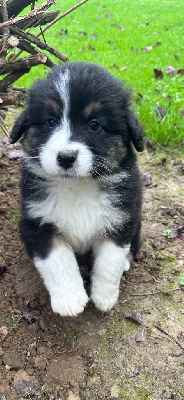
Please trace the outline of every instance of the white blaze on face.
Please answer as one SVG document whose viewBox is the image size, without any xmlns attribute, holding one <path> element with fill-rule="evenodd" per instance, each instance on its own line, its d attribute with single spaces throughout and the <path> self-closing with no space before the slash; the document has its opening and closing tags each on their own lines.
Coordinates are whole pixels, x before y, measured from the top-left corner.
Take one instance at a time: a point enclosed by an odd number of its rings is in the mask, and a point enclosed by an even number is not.
<svg viewBox="0 0 184 400">
<path fill-rule="evenodd" d="M 40 154 L 40 160 L 43 170 L 49 175 L 54 175 L 59 176 L 65 175 L 73 177 L 82 176 L 89 176 L 89 173 L 92 166 L 92 160 L 93 156 L 87 145 L 76 141 L 71 141 L 72 128 L 71 127 L 71 121 L 69 120 L 70 100 L 69 81 L 70 79 L 69 70 L 66 70 L 64 74 L 60 74 L 58 79 L 55 83 L 56 88 L 59 93 L 63 103 L 63 114 L 61 124 L 54 129 L 53 132 L 46 143 L 42 147 Z M 77 151 L 78 153 L 77 158 L 73 166 L 66 171 L 64 168 L 60 167 L 57 161 L 57 157 L 59 152 L 67 154 L 73 151 Z"/>
</svg>

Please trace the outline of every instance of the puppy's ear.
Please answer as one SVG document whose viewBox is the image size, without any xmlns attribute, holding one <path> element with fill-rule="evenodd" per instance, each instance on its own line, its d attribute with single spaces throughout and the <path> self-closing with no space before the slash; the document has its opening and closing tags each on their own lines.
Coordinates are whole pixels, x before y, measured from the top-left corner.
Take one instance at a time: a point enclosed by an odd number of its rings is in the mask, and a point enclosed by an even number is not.
<svg viewBox="0 0 184 400">
<path fill-rule="evenodd" d="M 144 139 L 144 132 L 143 128 L 141 124 L 138 120 L 132 110 L 127 110 L 127 120 L 129 131 L 130 138 L 133 143 L 135 148 L 138 152 L 142 152 L 144 148 L 143 137 Z"/>
<path fill-rule="evenodd" d="M 13 144 L 17 142 L 22 136 L 25 133 L 29 126 L 28 119 L 28 111 L 26 110 L 24 110 L 18 118 L 15 123 L 13 127 L 12 131 L 10 135 L 11 143 Z"/>
</svg>

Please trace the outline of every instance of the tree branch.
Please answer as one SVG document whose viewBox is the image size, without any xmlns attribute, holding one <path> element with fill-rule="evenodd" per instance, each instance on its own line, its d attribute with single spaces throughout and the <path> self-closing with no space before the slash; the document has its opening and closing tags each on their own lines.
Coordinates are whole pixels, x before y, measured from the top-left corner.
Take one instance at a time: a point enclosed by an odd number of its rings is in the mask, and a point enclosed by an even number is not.
<svg viewBox="0 0 184 400">
<path fill-rule="evenodd" d="M 36 16 L 38 12 L 44 9 L 46 9 L 56 2 L 58 0 L 48 0 L 46 1 L 35 9 L 30 12 L 31 13 L 26 14 L 23 16 L 11 19 L 8 20 L 0 24 L 0 29 L 6 26 L 10 26 L 14 24 L 16 24 L 21 21 L 23 21 L 31 17 L 32 17 Z M 0 1 L 4 1 L 6 0 L 2 0 Z"/>
<path fill-rule="evenodd" d="M 29 42 L 30 42 L 38 46 L 40 49 L 48 51 L 48 52 L 64 62 L 68 61 L 68 60 L 67 56 L 57 50 L 51 46 L 47 44 L 46 44 L 42 41 L 31 34 L 23 31 L 23 30 L 20 29 L 15 27 L 10 27 L 10 31 L 21 37 Z"/>
<path fill-rule="evenodd" d="M 0 94 L 0 98 L 2 102 L 2 106 L 4 107 L 8 105 L 12 105 L 19 106 L 22 104 L 22 100 L 25 98 L 25 94 L 20 91 L 8 91 L 10 92 Z"/>
<path fill-rule="evenodd" d="M 28 42 L 22 39 L 22 40 L 19 41 L 18 47 L 21 51 L 18 53 L 19 55 L 24 51 L 28 52 L 30 54 L 35 55 L 39 53 L 39 51 L 33 46 Z M 48 57 L 47 56 L 47 60 L 45 64 L 47 66 L 50 68 L 51 68 L 55 65 L 57 65 Z M 13 60 L 15 59 L 14 57 Z"/>
<path fill-rule="evenodd" d="M 25 7 L 29 6 L 32 2 L 32 0 L 23 0 L 25 1 L 19 0 L 9 0 L 5 3 L 7 3 L 7 7 L 8 13 L 9 18 L 11 18 L 19 14 Z M 2 9 L 0 6 L 0 21 L 2 21 Z"/>
<path fill-rule="evenodd" d="M 1 45 L 0 57 L 3 58 L 5 58 L 7 53 L 7 41 L 9 34 L 9 29 L 6 25 L 3 29 L 3 35 Z M 1 5 L 3 17 L 3 21 L 4 23 L 8 22 L 8 17 L 7 4 L 5 0 L 1 0 Z"/>
<path fill-rule="evenodd" d="M 26 29 L 30 27 L 35 27 L 45 25 L 49 23 L 59 16 L 60 10 L 54 10 L 52 11 L 42 11 L 38 12 L 35 16 L 30 16 L 28 19 L 20 21 L 21 22 L 16 23 L 16 27 L 20 28 L 21 29 Z"/>
<path fill-rule="evenodd" d="M 47 56 L 42 53 L 41 53 L 36 54 L 36 55 L 19 59 L 15 61 L 13 61 L 5 62 L 0 68 L 0 75 L 2 75 L 6 74 L 10 72 L 18 71 L 22 70 L 29 69 L 33 66 L 37 65 L 41 63 L 45 64 L 47 60 Z"/>
<path fill-rule="evenodd" d="M 43 33 L 45 33 L 50 27 L 61 19 L 65 17 L 67 15 L 73 11 L 77 8 L 81 6 L 83 4 L 89 0 L 82 0 L 82 1 L 78 3 L 67 11 L 57 18 L 56 18 L 48 25 L 41 31 L 43 32 L 41 32 L 36 36 L 38 37 Z"/>
<path fill-rule="evenodd" d="M 8 75 L 1 81 L 0 82 L 0 92 L 5 92 L 5 90 L 24 74 L 29 72 L 31 67 L 42 63 L 45 64 L 47 57 L 41 53 L 31 57 L 27 57 L 26 59 L 22 59 L 19 61 L 23 63 L 22 64 L 19 68 L 17 71 L 17 69 L 12 72 Z M 18 61 L 14 62 L 17 63 L 17 62 Z"/>
</svg>

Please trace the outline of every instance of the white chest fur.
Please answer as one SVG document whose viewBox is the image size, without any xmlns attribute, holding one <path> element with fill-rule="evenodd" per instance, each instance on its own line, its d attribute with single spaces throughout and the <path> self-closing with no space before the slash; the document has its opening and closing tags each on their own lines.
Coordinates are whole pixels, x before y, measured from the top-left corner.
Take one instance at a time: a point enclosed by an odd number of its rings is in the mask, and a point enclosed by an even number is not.
<svg viewBox="0 0 184 400">
<path fill-rule="evenodd" d="M 98 237 L 102 237 L 106 229 L 111 230 L 118 226 L 127 219 L 127 215 L 117 208 L 113 207 L 111 200 L 114 194 L 110 194 L 104 191 L 100 190 L 98 184 L 93 181 L 73 181 L 69 182 L 65 181 L 63 183 L 55 184 L 47 188 L 48 197 L 44 200 L 35 202 L 31 201 L 27 203 L 29 215 L 32 218 L 41 218 L 43 223 L 51 223 L 55 225 L 71 245 L 76 252 L 82 253 L 88 250 L 92 245 L 94 240 Z"/>
</svg>

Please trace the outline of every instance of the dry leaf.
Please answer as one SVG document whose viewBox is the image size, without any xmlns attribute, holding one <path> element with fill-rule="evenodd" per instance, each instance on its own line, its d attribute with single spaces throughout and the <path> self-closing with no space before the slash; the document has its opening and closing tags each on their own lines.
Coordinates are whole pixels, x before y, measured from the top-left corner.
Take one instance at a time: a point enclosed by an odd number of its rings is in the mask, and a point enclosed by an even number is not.
<svg viewBox="0 0 184 400">
<path fill-rule="evenodd" d="M 156 108 L 156 112 L 160 119 L 164 118 L 166 116 L 167 112 L 168 111 L 163 108 L 164 107 L 159 106 Z"/>
<path fill-rule="evenodd" d="M 155 78 L 163 78 L 163 72 L 162 71 L 155 68 L 154 71 Z"/>
</svg>

